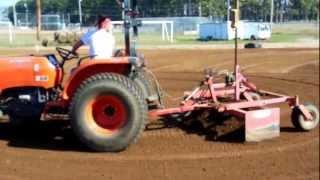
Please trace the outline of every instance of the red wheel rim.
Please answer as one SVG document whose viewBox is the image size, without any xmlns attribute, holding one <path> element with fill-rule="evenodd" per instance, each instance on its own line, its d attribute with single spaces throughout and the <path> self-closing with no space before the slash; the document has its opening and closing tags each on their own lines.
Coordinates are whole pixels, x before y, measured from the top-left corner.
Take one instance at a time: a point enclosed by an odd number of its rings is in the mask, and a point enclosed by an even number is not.
<svg viewBox="0 0 320 180">
<path fill-rule="evenodd" d="M 122 127 L 126 123 L 127 117 L 126 107 L 122 100 L 119 97 L 111 95 L 104 95 L 102 96 L 98 96 L 89 103 L 88 104 L 86 108 L 86 118 L 91 124 L 93 123 L 97 126 L 94 126 L 95 128 L 96 129 L 104 131 L 104 133 L 111 133 L 116 131 Z"/>
</svg>

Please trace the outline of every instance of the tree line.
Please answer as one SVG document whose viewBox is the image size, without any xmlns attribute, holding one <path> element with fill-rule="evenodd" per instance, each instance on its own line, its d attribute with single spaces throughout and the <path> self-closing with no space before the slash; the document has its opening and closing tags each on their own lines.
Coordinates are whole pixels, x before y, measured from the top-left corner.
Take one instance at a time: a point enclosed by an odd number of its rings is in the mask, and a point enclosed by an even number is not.
<svg viewBox="0 0 320 180">
<path fill-rule="evenodd" d="M 222 17 L 222 19 L 226 19 L 228 6 L 227 5 L 227 0 L 147 0 L 138 0 L 140 15 L 142 17 L 159 17 L 182 16 L 194 16 L 217 17 Z M 273 18 L 274 22 L 281 22 L 289 20 L 315 20 L 319 18 L 319 0 L 274 0 L 274 14 Z M 94 20 L 97 15 L 105 15 L 109 16 L 114 20 L 121 20 L 121 9 L 115 0 L 82 0 L 81 5 L 84 19 L 89 22 Z M 243 0 L 241 3 L 241 15 L 242 19 L 260 21 L 268 21 L 270 17 L 271 0 Z M 78 0 L 41 0 L 43 14 L 68 14 L 73 15 L 71 21 L 77 22 L 78 10 Z M 21 0 L 16 3 L 16 11 L 21 13 L 30 12 L 35 12 L 35 0 Z M 9 7 L 7 12 L 10 20 L 13 21 L 13 8 Z"/>
</svg>

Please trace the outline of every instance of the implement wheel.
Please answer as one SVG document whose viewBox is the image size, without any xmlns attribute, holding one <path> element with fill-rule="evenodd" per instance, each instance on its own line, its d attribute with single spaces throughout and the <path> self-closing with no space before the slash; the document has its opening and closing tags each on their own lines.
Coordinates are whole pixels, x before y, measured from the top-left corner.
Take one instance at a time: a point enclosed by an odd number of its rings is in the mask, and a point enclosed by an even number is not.
<svg viewBox="0 0 320 180">
<path fill-rule="evenodd" d="M 306 119 L 298 107 L 295 107 L 292 112 L 291 116 L 292 124 L 298 129 L 304 131 L 309 131 L 313 129 L 318 125 L 319 121 L 319 111 L 316 106 L 315 106 L 311 104 L 306 104 L 305 107 L 313 117 L 312 120 L 306 120 Z"/>
<path fill-rule="evenodd" d="M 123 150 L 128 147 L 131 143 L 135 142 L 144 129 L 147 116 L 147 107 L 140 89 L 128 78 L 123 75 L 104 73 L 93 76 L 88 79 L 81 85 L 73 99 L 70 112 L 72 127 L 79 139 L 92 150 L 99 151 L 115 152 Z"/>
</svg>

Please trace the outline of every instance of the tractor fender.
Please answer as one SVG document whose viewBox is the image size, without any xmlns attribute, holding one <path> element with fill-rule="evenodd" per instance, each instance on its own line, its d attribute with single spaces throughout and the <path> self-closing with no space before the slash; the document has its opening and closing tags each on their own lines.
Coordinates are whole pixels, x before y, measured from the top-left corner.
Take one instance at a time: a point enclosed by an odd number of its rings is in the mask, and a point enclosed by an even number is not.
<svg viewBox="0 0 320 180">
<path fill-rule="evenodd" d="M 67 80 L 62 93 L 62 98 L 67 101 L 71 99 L 78 88 L 86 79 L 96 74 L 109 72 L 112 73 L 127 75 L 130 73 L 131 67 L 131 62 L 128 57 L 121 57 L 117 58 L 114 58 L 106 60 L 91 60 L 84 62 L 78 67 L 74 69 L 73 69 L 68 80 Z"/>
</svg>

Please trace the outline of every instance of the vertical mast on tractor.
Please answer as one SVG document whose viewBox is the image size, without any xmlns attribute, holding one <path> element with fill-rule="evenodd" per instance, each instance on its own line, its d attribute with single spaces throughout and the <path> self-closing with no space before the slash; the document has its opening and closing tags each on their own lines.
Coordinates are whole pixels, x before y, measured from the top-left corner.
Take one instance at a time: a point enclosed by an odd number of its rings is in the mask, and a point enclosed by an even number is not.
<svg viewBox="0 0 320 180">
<path fill-rule="evenodd" d="M 136 39 L 138 35 L 138 26 L 141 26 L 141 21 L 136 19 L 136 18 L 138 15 L 139 14 L 137 4 L 137 0 L 125 0 L 121 3 L 122 5 L 123 13 L 124 29 L 125 49 L 126 55 L 129 56 L 136 56 Z M 131 41 L 131 36 L 134 39 L 132 40 Z M 121 1 L 117 0 L 118 3 Z M 131 31 L 132 28 L 132 33 Z"/>
<path fill-rule="evenodd" d="M 238 63 L 238 29 L 240 17 L 239 12 L 240 7 L 240 3 L 239 0 L 234 0 L 232 9 L 231 10 L 231 20 L 232 22 L 231 27 L 234 28 L 235 32 L 234 43 L 235 41 L 235 55 L 234 64 L 235 82 L 236 82 L 235 87 L 235 100 L 238 101 L 240 100 L 240 92 L 239 88 L 240 85 L 238 79 L 239 79 L 239 75 L 240 67 Z"/>
</svg>

